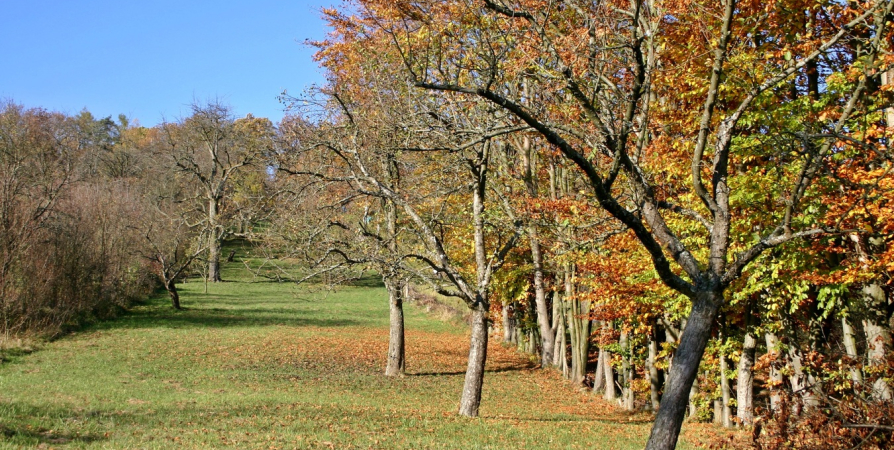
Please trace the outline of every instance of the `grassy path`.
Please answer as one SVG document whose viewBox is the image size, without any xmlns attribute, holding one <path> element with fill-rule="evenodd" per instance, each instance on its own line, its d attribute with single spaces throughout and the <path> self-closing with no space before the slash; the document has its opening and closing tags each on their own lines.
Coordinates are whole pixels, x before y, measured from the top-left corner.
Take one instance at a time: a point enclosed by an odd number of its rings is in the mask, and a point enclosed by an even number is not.
<svg viewBox="0 0 894 450">
<path fill-rule="evenodd" d="M 468 346 L 465 329 L 430 318 L 411 305 L 407 308 L 408 377 L 390 380 L 381 375 L 387 344 L 387 303 L 384 289 L 373 287 L 347 287 L 336 293 L 298 294 L 292 285 L 268 282 L 230 282 L 212 285 L 204 295 L 202 283 L 182 284 L 185 311 L 174 312 L 161 296 L 123 318 L 49 344 L 37 352 L 0 365 L 0 448 L 259 448 L 268 449 L 317 448 L 450 448 L 558 448 L 641 449 L 649 430 L 648 416 L 621 414 L 593 395 L 576 392 L 554 373 L 535 370 L 527 359 L 497 344 L 491 345 L 480 420 L 463 419 L 455 416 Z"/>
</svg>

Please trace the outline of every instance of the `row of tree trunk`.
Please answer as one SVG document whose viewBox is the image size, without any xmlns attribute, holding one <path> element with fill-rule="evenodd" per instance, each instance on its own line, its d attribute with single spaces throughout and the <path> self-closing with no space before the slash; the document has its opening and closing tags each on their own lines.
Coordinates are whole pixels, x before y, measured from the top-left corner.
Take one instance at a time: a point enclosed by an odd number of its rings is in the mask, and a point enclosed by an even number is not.
<svg viewBox="0 0 894 450">
<path fill-rule="evenodd" d="M 572 267 L 566 267 L 563 275 L 564 287 L 543 298 L 552 300 L 548 322 L 538 318 L 539 329 L 522 330 L 518 326 L 518 317 L 542 311 L 515 303 L 507 305 L 502 309 L 503 343 L 515 345 L 523 352 L 540 355 L 543 362 L 543 348 L 553 349 L 553 354 L 543 367 L 553 367 L 574 384 L 582 386 L 592 382 L 592 391 L 628 410 L 642 408 L 655 411 L 659 408 L 668 371 L 673 363 L 672 358 L 661 355 L 662 345 L 674 349 L 686 322 L 676 325 L 664 320 L 654 321 L 649 336 L 633 336 L 616 322 L 591 320 L 589 301 L 576 301 Z M 717 387 L 700 394 L 698 379 L 691 389 L 687 415 L 692 420 L 703 420 L 712 417 L 714 422 L 723 426 L 748 425 L 754 423 L 755 393 L 765 396 L 770 410 L 782 408 L 782 392 L 786 391 L 800 398 L 792 412 L 820 405 L 815 392 L 820 386 L 816 376 L 805 368 L 805 348 L 816 347 L 817 343 L 804 341 L 803 337 L 787 335 L 782 339 L 778 335 L 749 323 L 735 343 L 729 342 L 729 337 L 721 332 L 716 339 L 716 364 L 702 363 L 700 380 Z M 864 370 L 856 366 L 849 370 L 855 386 L 863 385 L 865 369 L 871 371 L 873 366 L 886 363 L 886 354 L 890 351 L 892 342 L 890 327 L 880 320 L 862 319 L 862 336 L 857 336 L 857 332 L 847 317 L 842 317 L 839 331 L 847 356 L 855 361 L 861 359 L 858 342 L 862 342 L 866 364 Z M 755 368 L 759 348 L 765 351 L 769 362 L 764 384 L 755 386 Z M 891 388 L 883 378 L 877 378 L 870 388 L 873 399 L 892 400 Z M 636 377 L 646 377 L 649 393 L 639 400 L 633 387 Z M 870 299 L 874 295 L 884 302 L 884 293 L 870 285 L 864 292 Z M 551 346 L 537 347 L 543 335 L 552 336 Z M 549 333 L 543 333 L 544 322 L 549 323 Z M 595 357 L 595 367 L 589 364 L 591 355 Z M 695 400 L 700 396 L 704 399 L 700 403 Z M 700 411 L 699 405 L 709 406 Z"/>
</svg>

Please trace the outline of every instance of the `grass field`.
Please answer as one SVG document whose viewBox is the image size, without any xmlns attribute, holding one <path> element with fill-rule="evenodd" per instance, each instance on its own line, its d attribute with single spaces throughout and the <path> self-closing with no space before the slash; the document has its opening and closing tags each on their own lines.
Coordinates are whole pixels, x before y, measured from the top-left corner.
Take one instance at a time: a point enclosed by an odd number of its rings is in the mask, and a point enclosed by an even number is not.
<svg viewBox="0 0 894 450">
<path fill-rule="evenodd" d="M 162 295 L 118 320 L 101 324 L 48 344 L 34 353 L 18 356 L 0 365 L 0 448 L 102 448 L 107 449 L 216 448 L 290 449 L 294 448 L 473 449 L 556 448 L 641 449 L 649 432 L 649 416 L 623 414 L 590 393 L 576 391 L 554 372 L 537 370 L 527 358 L 497 344 L 491 344 L 480 419 L 459 418 L 456 413 L 468 346 L 464 328 L 432 318 L 411 305 L 407 307 L 408 376 L 397 380 L 381 376 L 387 345 L 387 304 L 385 290 L 374 286 L 345 287 L 333 293 L 301 291 L 288 283 L 240 281 L 211 284 L 206 295 L 203 283 L 182 283 L 184 311 L 172 311 Z M 231 280 L 239 277 L 234 267 L 224 274 Z"/>
</svg>

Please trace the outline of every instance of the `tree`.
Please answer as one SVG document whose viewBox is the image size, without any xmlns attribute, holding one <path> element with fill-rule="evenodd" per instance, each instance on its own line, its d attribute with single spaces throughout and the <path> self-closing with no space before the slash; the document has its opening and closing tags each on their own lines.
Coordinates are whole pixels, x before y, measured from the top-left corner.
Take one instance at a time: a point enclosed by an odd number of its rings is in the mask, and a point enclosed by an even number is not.
<svg viewBox="0 0 894 450">
<path fill-rule="evenodd" d="M 205 105 L 192 104 L 192 115 L 175 124 L 167 123 L 162 125 L 162 138 L 172 162 L 190 183 L 194 184 L 197 196 L 202 202 L 201 208 L 205 214 L 203 227 L 208 251 L 208 280 L 214 282 L 221 281 L 220 271 L 221 243 L 227 232 L 227 221 L 229 212 L 227 201 L 236 174 L 257 161 L 260 155 L 269 150 L 272 125 L 267 119 L 260 119 L 249 116 L 244 119 L 236 120 L 228 107 L 216 102 Z"/>
<path fill-rule="evenodd" d="M 661 281 L 690 300 L 691 309 L 674 357 L 665 391 L 647 449 L 674 448 L 692 385 L 721 306 L 726 303 L 726 291 L 761 253 L 790 241 L 842 231 L 836 227 L 801 221 L 802 213 L 821 200 L 841 162 L 834 155 L 870 144 L 861 131 L 871 84 L 888 67 L 882 57 L 890 46 L 887 18 L 893 5 L 886 1 L 806 7 L 797 0 L 764 12 L 764 5 L 728 0 L 719 5 L 692 1 L 671 3 L 634 1 L 627 4 L 580 2 L 553 3 L 534 1 L 427 2 L 363 0 L 357 5 L 368 26 L 380 28 L 404 58 L 408 76 L 418 88 L 482 98 L 536 131 L 584 174 L 600 207 L 631 230 L 647 252 Z M 759 238 L 753 239 L 755 216 L 738 214 L 737 164 L 748 154 L 741 139 L 768 133 L 798 137 L 795 151 L 763 147 L 769 160 L 785 161 L 785 189 L 775 191 L 762 219 L 773 223 L 758 228 Z M 828 92 L 825 113 L 809 117 L 799 130 L 753 129 L 745 118 L 751 111 L 788 104 L 778 90 L 805 73 L 809 90 L 817 86 L 814 66 L 821 63 L 835 74 L 846 74 L 846 80 Z M 790 11 L 810 11 L 816 18 L 808 35 L 790 39 Z M 521 94 L 515 86 L 526 82 L 532 95 Z M 678 176 L 688 168 L 688 183 Z"/>
</svg>

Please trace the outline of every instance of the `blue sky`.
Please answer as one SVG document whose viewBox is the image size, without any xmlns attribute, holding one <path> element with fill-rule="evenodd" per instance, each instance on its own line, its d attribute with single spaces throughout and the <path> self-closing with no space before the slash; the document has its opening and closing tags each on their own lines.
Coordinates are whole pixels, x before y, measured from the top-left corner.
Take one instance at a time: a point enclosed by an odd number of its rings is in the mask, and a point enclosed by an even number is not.
<svg viewBox="0 0 894 450">
<path fill-rule="evenodd" d="M 188 114 L 188 104 L 216 98 L 232 106 L 238 116 L 250 113 L 276 121 L 282 117 L 282 105 L 275 99 L 284 89 L 295 95 L 311 84 L 323 82 L 323 75 L 311 58 L 313 50 L 302 43 L 307 39 L 322 39 L 326 31 L 318 11 L 323 6 L 330 6 L 339 0 L 253 0 L 249 1 L 165 0 L 141 1 L 73 0 L 2 0 L 0 18 L 0 99 L 12 100 L 23 105 L 74 114 L 85 108 L 98 117 L 113 116 L 122 113 L 146 126 L 152 126 L 164 120 L 172 121 Z"/>
</svg>

